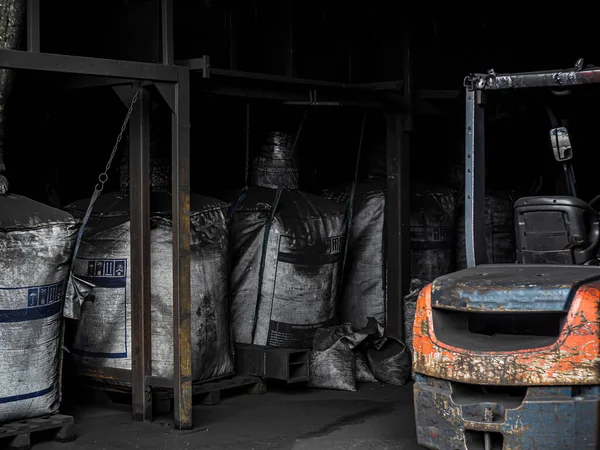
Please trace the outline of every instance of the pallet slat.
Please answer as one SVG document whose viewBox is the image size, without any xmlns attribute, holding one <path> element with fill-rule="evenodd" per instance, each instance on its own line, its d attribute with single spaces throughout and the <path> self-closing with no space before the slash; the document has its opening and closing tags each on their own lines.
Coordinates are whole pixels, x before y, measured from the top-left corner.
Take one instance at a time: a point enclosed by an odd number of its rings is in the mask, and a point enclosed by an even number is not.
<svg viewBox="0 0 600 450">
<path fill-rule="evenodd" d="M 50 430 L 56 430 L 55 439 L 62 442 L 67 442 L 75 439 L 74 426 L 74 417 L 60 414 L 42 417 L 7 423 L 0 425 L 0 448 L 18 448 L 24 450 L 30 448 L 31 434 L 38 432 Z"/>
</svg>

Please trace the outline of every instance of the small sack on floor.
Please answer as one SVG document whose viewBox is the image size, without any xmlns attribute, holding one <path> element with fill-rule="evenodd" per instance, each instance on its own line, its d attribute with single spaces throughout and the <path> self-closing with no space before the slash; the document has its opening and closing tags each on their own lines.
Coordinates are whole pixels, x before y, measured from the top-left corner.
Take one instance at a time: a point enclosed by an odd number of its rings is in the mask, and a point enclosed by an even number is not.
<svg viewBox="0 0 600 450">
<path fill-rule="evenodd" d="M 356 391 L 355 370 L 356 372 L 355 349 L 368 337 L 362 330 L 354 331 L 351 323 L 346 323 L 341 325 L 317 330 L 314 337 L 310 363 L 310 378 L 309 386 L 317 388 L 332 389 L 348 391 Z"/>
<path fill-rule="evenodd" d="M 405 385 L 411 375 L 411 360 L 410 353 L 406 345 L 396 337 L 386 332 L 383 326 L 377 322 L 374 318 L 370 318 L 367 327 L 370 331 L 366 344 L 367 350 L 366 352 L 369 365 L 373 374 L 378 381 L 394 385 Z"/>
<path fill-rule="evenodd" d="M 376 382 L 378 381 L 373 374 L 370 368 L 366 357 L 364 344 L 354 350 L 355 360 L 355 378 L 357 382 Z"/>
</svg>

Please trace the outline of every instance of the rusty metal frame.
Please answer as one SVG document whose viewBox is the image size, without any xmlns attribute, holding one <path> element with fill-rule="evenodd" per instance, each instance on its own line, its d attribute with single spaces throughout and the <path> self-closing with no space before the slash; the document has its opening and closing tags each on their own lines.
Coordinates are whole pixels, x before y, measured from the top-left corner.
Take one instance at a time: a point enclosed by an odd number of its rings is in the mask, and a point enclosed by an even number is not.
<svg viewBox="0 0 600 450">
<path fill-rule="evenodd" d="M 134 80 L 156 85 L 158 91 L 172 111 L 173 205 L 173 258 L 174 376 L 172 382 L 176 407 L 174 425 L 176 429 L 192 428 L 191 344 L 190 309 L 190 262 L 189 137 L 189 68 L 172 66 L 172 0 L 163 0 L 163 35 L 163 48 L 164 64 L 157 64 L 53 54 L 40 52 L 39 15 L 39 0 L 28 0 L 27 25 L 28 51 L 0 50 L 0 68 L 58 73 L 64 75 L 84 76 L 89 86 L 95 85 L 94 80 L 100 80 L 99 85 L 120 85 L 118 92 L 123 100 L 130 96 Z M 131 179 L 131 226 L 132 370 L 90 369 L 96 376 L 121 383 L 132 383 L 132 414 L 134 420 L 151 420 L 152 409 L 149 380 L 151 376 L 150 265 L 150 225 L 149 152 L 149 94 L 143 89 L 131 119 L 130 137 Z"/>
<path fill-rule="evenodd" d="M 485 141 L 484 118 L 485 95 L 487 91 L 494 91 L 533 88 L 567 88 L 600 83 L 600 67 L 583 68 L 583 60 L 579 60 L 574 68 L 569 69 L 519 73 L 497 74 L 492 70 L 485 74 L 473 74 L 465 78 L 464 84 L 466 91 L 465 156 L 465 228 L 467 267 L 472 267 L 487 263 L 485 228 Z"/>
</svg>

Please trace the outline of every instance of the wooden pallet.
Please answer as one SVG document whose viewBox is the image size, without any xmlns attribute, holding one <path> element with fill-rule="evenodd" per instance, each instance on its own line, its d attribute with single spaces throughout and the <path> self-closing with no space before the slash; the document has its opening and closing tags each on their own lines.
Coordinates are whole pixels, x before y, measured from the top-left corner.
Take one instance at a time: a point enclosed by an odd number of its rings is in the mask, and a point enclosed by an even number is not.
<svg viewBox="0 0 600 450">
<path fill-rule="evenodd" d="M 8 423 L 0 425 L 0 448 L 24 450 L 31 448 L 31 434 L 52 431 L 53 439 L 59 442 L 69 442 L 75 440 L 74 423 L 74 418 L 71 416 L 56 414 L 54 415 Z"/>
<path fill-rule="evenodd" d="M 198 399 L 200 404 L 209 405 L 218 405 L 221 401 L 221 393 L 229 390 L 246 388 L 248 393 L 261 395 L 266 393 L 266 383 L 260 378 L 252 376 L 235 376 L 233 378 L 204 383 L 195 384 L 193 387 L 193 396 Z"/>
<path fill-rule="evenodd" d="M 204 405 L 216 405 L 220 404 L 222 394 L 227 391 L 237 390 L 243 392 L 259 395 L 266 393 L 266 384 L 261 378 L 253 376 L 235 376 L 230 378 L 206 382 L 193 383 L 193 403 Z M 89 379 L 89 381 L 78 383 L 81 387 L 98 391 L 113 403 L 130 403 L 130 388 L 123 386 L 116 386 L 96 381 Z M 173 409 L 173 390 L 162 387 L 152 388 L 153 406 L 155 415 L 166 415 L 171 413 Z M 97 396 L 96 400 L 101 400 Z"/>
</svg>

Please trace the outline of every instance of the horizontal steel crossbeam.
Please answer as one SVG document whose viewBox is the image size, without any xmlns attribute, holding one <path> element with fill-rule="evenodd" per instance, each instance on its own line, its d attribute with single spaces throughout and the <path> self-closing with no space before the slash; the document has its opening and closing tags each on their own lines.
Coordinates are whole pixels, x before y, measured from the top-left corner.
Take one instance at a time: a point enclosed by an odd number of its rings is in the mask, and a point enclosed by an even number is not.
<svg viewBox="0 0 600 450">
<path fill-rule="evenodd" d="M 0 54 L 0 69 L 18 69 L 82 75 L 163 82 L 174 83 L 178 81 L 178 72 L 176 67 L 168 65 L 116 60 L 75 56 L 1 49 Z"/>
</svg>

